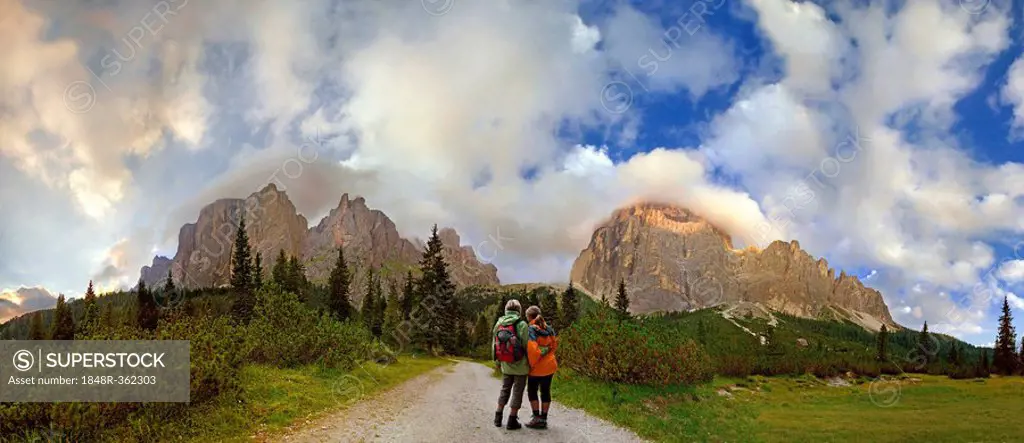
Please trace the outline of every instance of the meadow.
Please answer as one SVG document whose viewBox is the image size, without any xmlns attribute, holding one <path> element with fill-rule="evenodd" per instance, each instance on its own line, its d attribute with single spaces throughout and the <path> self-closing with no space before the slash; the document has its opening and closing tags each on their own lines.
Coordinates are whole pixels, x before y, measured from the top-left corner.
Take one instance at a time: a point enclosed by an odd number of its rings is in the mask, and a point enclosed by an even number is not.
<svg viewBox="0 0 1024 443">
<path fill-rule="evenodd" d="M 1012 442 L 1024 439 L 1024 423 L 1019 416 L 1024 396 L 1024 380 L 1020 377 L 996 377 L 972 380 L 952 380 L 947 377 L 915 374 L 889 379 L 822 379 L 811 376 L 777 377 L 716 378 L 713 383 L 692 387 L 680 386 L 659 388 L 598 382 L 563 371 L 552 386 L 555 400 L 586 411 L 633 430 L 643 437 L 656 441 L 677 442 L 835 442 L 858 441 L 885 442 Z"/>
</svg>

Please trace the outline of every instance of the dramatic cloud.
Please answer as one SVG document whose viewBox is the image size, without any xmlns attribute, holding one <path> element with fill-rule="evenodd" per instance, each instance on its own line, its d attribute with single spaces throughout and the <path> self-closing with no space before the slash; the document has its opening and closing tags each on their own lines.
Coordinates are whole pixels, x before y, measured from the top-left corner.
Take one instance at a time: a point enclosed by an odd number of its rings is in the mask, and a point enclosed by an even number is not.
<svg viewBox="0 0 1024 443">
<path fill-rule="evenodd" d="M 194 220 L 202 206 L 219 198 L 242 197 L 272 182 L 285 191 L 312 224 L 336 204 L 342 193 L 358 194 L 391 217 L 405 236 L 422 237 L 434 223 L 456 227 L 467 242 L 496 264 L 504 281 L 564 281 L 574 258 L 588 242 L 594 226 L 623 204 L 645 199 L 684 204 L 730 232 L 739 247 L 792 239 L 850 273 L 875 269 L 869 283 L 882 290 L 897 320 L 913 327 L 926 319 L 940 330 L 971 337 L 987 334 L 993 300 L 1019 279 L 999 239 L 1024 233 L 1024 164 L 978 157 L 978 149 L 959 138 L 957 103 L 981 88 L 992 61 L 1011 46 L 1009 11 L 998 1 L 979 11 L 966 11 L 954 2 L 925 1 L 888 5 L 751 0 L 741 6 L 704 1 L 705 11 L 658 14 L 622 3 L 588 14 L 595 5 L 575 1 L 455 2 L 450 9 L 432 10 L 442 4 L 388 0 L 243 1 L 51 2 L 0 0 L 3 73 L 0 78 L 0 209 L 5 217 L 0 255 L 20 259 L 0 263 L 0 286 L 44 285 L 58 291 L 79 288 L 92 276 L 101 288 L 130 287 L 155 254 L 174 254 L 179 226 Z M 1014 134 L 1021 126 L 1024 68 L 1018 59 L 989 94 L 1015 109 Z M 699 141 L 667 137 L 699 119 L 704 116 Z M 751 21 L 757 31 L 732 34 L 718 23 Z M 483 242 L 503 238 L 500 248 Z"/>
<path fill-rule="evenodd" d="M 53 308 L 56 304 L 56 297 L 45 289 L 37 287 L 33 288 L 27 288 L 23 287 L 16 290 L 6 290 L 0 291 L 0 323 L 7 321 L 9 319 L 37 310 Z"/>
</svg>

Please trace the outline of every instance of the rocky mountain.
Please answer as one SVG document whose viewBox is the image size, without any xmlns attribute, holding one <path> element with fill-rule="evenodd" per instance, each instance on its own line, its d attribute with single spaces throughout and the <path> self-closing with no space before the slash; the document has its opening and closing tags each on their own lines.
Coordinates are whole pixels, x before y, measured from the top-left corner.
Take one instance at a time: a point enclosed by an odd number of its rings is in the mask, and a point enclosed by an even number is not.
<svg viewBox="0 0 1024 443">
<path fill-rule="evenodd" d="M 764 249 L 748 248 L 741 250 L 734 249 L 729 235 L 687 209 L 665 204 L 642 203 L 616 210 L 607 222 L 597 228 L 588 247 L 582 251 L 572 267 L 571 279 L 586 291 L 598 297 L 605 295 L 612 301 L 620 278 L 626 282 L 632 312 L 640 313 L 697 309 L 725 304 L 759 304 L 771 310 L 806 318 L 845 318 L 871 329 L 878 329 L 882 323 L 896 326 L 879 292 L 865 286 L 855 277 L 841 272 L 838 277 L 824 259 L 816 259 L 801 249 L 798 242 L 774 242 Z"/>
<path fill-rule="evenodd" d="M 165 285 L 168 273 L 171 269 L 174 263 L 172 259 L 162 256 L 155 256 L 150 266 L 143 266 L 141 272 L 141 279 L 146 283 L 147 287 L 157 287 Z"/>
<path fill-rule="evenodd" d="M 169 267 L 177 283 L 190 287 L 206 287 L 227 285 L 229 280 L 231 252 L 239 220 L 244 213 L 252 251 L 262 253 L 264 269 L 268 275 L 280 250 L 303 258 L 308 278 L 315 282 L 326 282 L 337 255 L 337 247 L 344 245 L 347 259 L 355 274 L 352 287 L 358 299 L 363 289 L 367 267 L 372 266 L 390 279 L 401 279 L 407 270 L 416 269 L 423 248 L 422 242 L 414 242 L 401 237 L 394 222 L 379 210 L 370 209 L 362 197 L 351 198 L 348 194 L 342 195 L 339 204 L 315 226 L 309 229 L 307 219 L 299 213 L 284 191 L 271 184 L 245 199 L 221 199 L 202 208 L 196 222 L 185 225 L 180 229 L 178 251 L 169 263 L 156 257 L 152 266 L 142 267 L 142 277 L 147 284 L 162 284 Z M 439 230 L 454 282 L 460 287 L 476 284 L 498 284 L 497 269 L 493 265 L 480 263 L 471 247 L 461 245 L 458 234 L 449 228 Z"/>
</svg>

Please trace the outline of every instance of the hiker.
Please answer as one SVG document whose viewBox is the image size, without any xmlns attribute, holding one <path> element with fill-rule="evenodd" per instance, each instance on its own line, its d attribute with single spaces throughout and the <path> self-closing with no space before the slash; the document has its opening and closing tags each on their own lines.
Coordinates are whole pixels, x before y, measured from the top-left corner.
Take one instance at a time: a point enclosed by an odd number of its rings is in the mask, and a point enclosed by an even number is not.
<svg viewBox="0 0 1024 443">
<path fill-rule="evenodd" d="M 527 391 L 529 400 L 533 413 L 532 420 L 525 426 L 535 429 L 546 429 L 551 397 L 550 390 L 553 377 L 558 367 L 555 353 L 558 343 L 557 335 L 553 327 L 544 320 L 539 307 L 532 306 L 526 310 L 526 317 L 530 324 L 527 352 L 530 368 Z"/>
<path fill-rule="evenodd" d="M 529 327 L 527 323 L 522 317 L 522 306 L 518 300 L 512 299 L 505 304 L 505 315 L 498 320 L 493 329 L 494 341 L 492 348 L 492 358 L 498 365 L 503 375 L 503 383 L 498 400 L 494 423 L 496 427 L 502 427 L 503 409 L 511 398 L 510 413 L 507 424 L 507 430 L 516 430 L 522 427 L 518 420 L 518 412 L 522 405 L 523 393 L 526 387 L 529 370 L 529 363 L 526 357 L 526 344 L 529 338 Z"/>
</svg>

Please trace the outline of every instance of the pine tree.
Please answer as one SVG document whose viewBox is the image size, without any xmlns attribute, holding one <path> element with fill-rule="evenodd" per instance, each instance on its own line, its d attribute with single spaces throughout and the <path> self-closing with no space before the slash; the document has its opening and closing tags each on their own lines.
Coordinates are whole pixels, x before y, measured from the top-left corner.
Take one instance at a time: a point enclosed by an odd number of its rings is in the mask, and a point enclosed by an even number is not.
<svg viewBox="0 0 1024 443">
<path fill-rule="evenodd" d="M 46 335 L 43 326 L 43 321 L 42 316 L 40 310 L 33 313 L 30 321 L 29 340 L 46 340 Z"/>
<path fill-rule="evenodd" d="M 401 298 L 400 310 L 404 321 L 410 320 L 413 309 L 416 304 L 415 296 L 415 282 L 411 271 L 407 271 L 405 282 L 402 293 Z"/>
<path fill-rule="evenodd" d="M 99 323 L 102 328 L 108 329 L 113 328 L 114 324 L 113 312 L 113 308 L 112 303 L 108 303 L 104 305 L 102 312 L 100 316 Z"/>
<path fill-rule="evenodd" d="M 881 361 L 887 361 L 888 359 L 887 348 L 888 344 L 889 334 L 887 327 L 883 324 L 877 336 L 876 355 L 876 360 Z"/>
<path fill-rule="evenodd" d="M 257 291 L 263 288 L 264 283 L 263 282 L 264 278 L 263 271 L 262 254 L 258 251 L 255 256 L 252 273 L 253 277 L 252 287 Z"/>
<path fill-rule="evenodd" d="M 402 316 L 401 297 L 401 293 L 396 282 L 392 279 L 389 284 L 389 295 L 386 301 L 386 307 L 384 311 L 384 317 L 383 332 L 384 336 L 397 338 L 400 345 L 404 345 L 404 338 L 398 335 L 399 327 L 403 320 Z"/>
<path fill-rule="evenodd" d="M 388 304 L 388 300 L 383 290 L 382 274 L 378 271 L 374 284 L 374 290 L 376 295 L 374 331 L 378 337 L 382 337 L 384 332 L 384 325 Z"/>
<path fill-rule="evenodd" d="M 1014 374 L 1018 365 L 1016 350 L 1016 335 L 1011 311 L 1008 303 L 1008 299 L 1004 296 L 1004 302 L 1002 307 L 1002 311 L 999 321 L 998 335 L 995 344 L 993 364 L 995 372 L 1004 375 Z"/>
<path fill-rule="evenodd" d="M 924 321 L 923 328 L 918 337 L 918 347 L 924 357 L 923 363 L 926 365 L 930 364 L 934 361 L 936 350 L 934 349 L 934 345 L 928 329 L 927 321 Z"/>
<path fill-rule="evenodd" d="M 99 315 L 96 296 L 91 279 L 84 297 L 85 311 L 84 317 L 81 330 L 85 334 L 90 334 L 95 332 L 99 319 Z"/>
<path fill-rule="evenodd" d="M 417 322 L 420 328 L 419 335 L 426 348 L 431 351 L 441 348 L 449 352 L 453 352 L 457 349 L 456 337 L 449 333 L 448 326 L 461 324 L 458 306 L 454 297 L 455 289 L 450 277 L 443 255 L 443 244 L 440 239 L 435 224 L 420 262 L 421 276 L 419 283 L 419 308 L 422 312 L 422 321 Z"/>
<path fill-rule="evenodd" d="M 350 276 L 344 254 L 343 247 L 338 247 L 338 257 L 332 270 L 329 280 L 329 294 L 328 307 L 333 316 L 340 321 L 346 321 L 352 317 L 354 310 L 350 300 Z"/>
<path fill-rule="evenodd" d="M 981 375 L 985 377 L 989 376 L 991 372 L 991 368 L 989 359 L 988 354 L 986 349 L 982 349 L 980 355 L 978 368 Z"/>
<path fill-rule="evenodd" d="M 165 281 L 164 291 L 168 293 L 173 293 L 176 289 L 171 270 L 169 270 Z M 90 284 L 91 287 L 91 281 Z"/>
<path fill-rule="evenodd" d="M 136 326 L 141 329 L 151 331 L 156 329 L 158 324 L 158 312 L 156 303 L 152 293 L 146 286 L 144 282 L 140 279 L 136 295 Z"/>
<path fill-rule="evenodd" d="M 624 280 L 620 279 L 617 296 L 615 302 L 615 308 L 621 318 L 629 318 L 630 316 L 628 309 L 629 309 L 629 301 L 625 285 Z"/>
<path fill-rule="evenodd" d="M 246 227 L 244 213 L 240 217 L 239 227 L 236 232 L 236 237 L 234 246 L 232 252 L 232 270 L 230 283 L 232 287 L 240 293 L 246 293 L 250 291 L 252 284 L 252 262 L 251 251 Z"/>
<path fill-rule="evenodd" d="M 70 307 L 67 306 L 66 300 L 64 294 L 59 294 L 51 327 L 50 340 L 74 340 L 75 327 Z"/>
<path fill-rule="evenodd" d="M 286 276 L 286 285 L 287 291 L 296 294 L 301 300 L 305 300 L 305 294 L 308 283 L 305 274 L 305 268 L 297 256 L 291 256 L 288 260 Z"/>
<path fill-rule="evenodd" d="M 271 277 L 274 283 L 278 285 L 283 290 L 286 284 L 288 269 L 287 271 L 289 261 L 284 249 L 280 249 L 278 255 L 271 272 Z"/>
<path fill-rule="evenodd" d="M 478 347 L 486 345 L 492 341 L 492 323 L 489 323 L 486 315 L 482 311 L 478 316 L 473 331 L 474 340 L 473 338 L 474 345 Z"/>
<path fill-rule="evenodd" d="M 547 290 L 542 296 L 540 302 L 540 307 L 544 318 L 547 323 L 557 329 L 563 327 L 559 317 L 559 309 L 557 301 L 557 296 L 553 291 Z"/>
<path fill-rule="evenodd" d="M 236 241 L 232 252 L 233 260 L 233 267 L 231 279 L 231 284 L 236 293 L 231 310 L 233 316 L 243 323 L 248 323 L 252 316 L 256 303 L 254 276 L 253 260 L 247 234 L 245 228 L 244 214 L 240 220 L 240 224 L 236 236 Z"/>
<path fill-rule="evenodd" d="M 563 324 L 563 328 L 571 326 L 579 317 L 579 302 L 572 281 L 570 281 L 567 290 L 561 294 L 560 319 Z"/>
<path fill-rule="evenodd" d="M 361 307 L 361 318 L 368 331 L 374 332 L 374 327 L 377 310 L 375 296 L 374 283 L 375 277 L 374 270 L 371 266 L 367 271 L 367 275 L 364 295 Z"/>
</svg>

